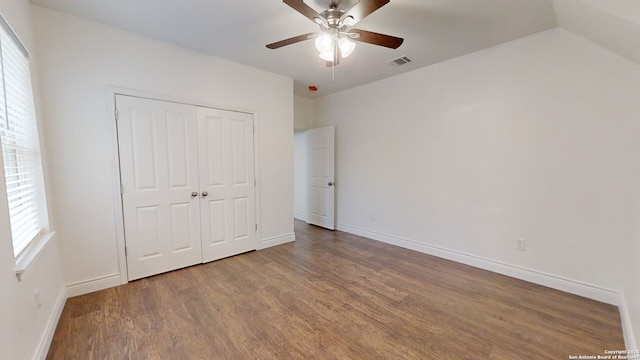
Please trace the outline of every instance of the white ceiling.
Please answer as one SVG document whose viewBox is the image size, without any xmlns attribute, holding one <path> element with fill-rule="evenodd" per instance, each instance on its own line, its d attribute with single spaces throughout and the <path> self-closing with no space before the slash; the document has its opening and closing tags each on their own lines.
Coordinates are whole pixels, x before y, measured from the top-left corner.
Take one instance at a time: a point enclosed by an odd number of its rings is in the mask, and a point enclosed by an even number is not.
<svg viewBox="0 0 640 360">
<path fill-rule="evenodd" d="M 266 49 L 266 44 L 294 36 L 317 31 L 318 26 L 279 0 L 30 0 L 34 4 L 79 16 L 135 33 L 293 78 L 297 95 L 313 98 L 353 87 L 446 60 L 557 26 L 552 0 L 393 0 L 357 24 L 357 28 L 405 38 L 404 44 L 395 50 L 358 42 L 355 52 L 335 68 L 335 81 L 330 70 L 318 57 L 312 41 L 306 41 L 274 50 Z M 389 61 L 405 55 L 413 59 L 412 63 L 399 67 L 390 66 Z M 320 12 L 327 8 L 326 0 L 304 0 L 308 5 Z M 343 0 L 341 7 L 347 7 L 358 0 Z M 314 94 L 306 88 L 315 84 L 320 90 Z"/>
<path fill-rule="evenodd" d="M 573 0 L 554 0 L 554 7 L 559 26 L 577 35 L 587 39 L 611 51 L 640 65 L 640 14 L 640 0 L 583 0 L 579 1 Z"/>
</svg>

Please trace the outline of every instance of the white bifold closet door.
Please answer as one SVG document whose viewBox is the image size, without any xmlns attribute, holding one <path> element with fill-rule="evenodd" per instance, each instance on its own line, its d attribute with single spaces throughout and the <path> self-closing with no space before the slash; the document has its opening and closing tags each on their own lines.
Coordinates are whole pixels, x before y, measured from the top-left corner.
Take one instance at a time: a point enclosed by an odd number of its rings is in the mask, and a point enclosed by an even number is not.
<svg viewBox="0 0 640 360">
<path fill-rule="evenodd" d="M 234 255 L 256 249 L 254 183 L 253 120 L 250 114 L 127 96 L 116 95 L 116 104 L 122 199 L 128 275 L 128 279 L 132 280 Z"/>
<path fill-rule="evenodd" d="M 206 191 L 207 196 L 201 196 L 200 210 L 201 214 L 202 250 L 204 263 L 256 249 L 255 229 L 254 160 L 253 120 L 250 114 L 207 108 L 198 108 L 197 114 L 198 122 L 199 183 L 203 195 Z"/>
</svg>

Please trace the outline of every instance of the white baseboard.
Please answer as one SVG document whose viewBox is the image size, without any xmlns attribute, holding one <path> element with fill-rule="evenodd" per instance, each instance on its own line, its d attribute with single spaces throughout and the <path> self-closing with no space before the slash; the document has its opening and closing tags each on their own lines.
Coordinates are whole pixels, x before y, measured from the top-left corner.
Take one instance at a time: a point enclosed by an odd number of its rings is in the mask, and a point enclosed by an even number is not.
<svg viewBox="0 0 640 360">
<path fill-rule="evenodd" d="M 609 304 L 620 306 L 622 301 L 622 296 L 619 292 L 593 285 L 538 271 L 514 265 L 504 263 L 494 260 L 464 253 L 446 248 L 426 244 L 415 241 L 373 231 L 345 224 L 338 223 L 336 229 L 349 233 L 369 238 L 446 259 L 497 273 L 559 290 Z"/>
<path fill-rule="evenodd" d="M 66 288 L 62 287 L 58 296 L 55 302 L 52 313 L 46 325 L 45 331 L 42 337 L 39 342 L 34 356 L 34 360 L 42 360 L 46 359 L 55 331 L 66 302 L 67 297 L 66 292 Z"/>
<path fill-rule="evenodd" d="M 66 286 L 67 293 L 67 297 L 73 297 L 90 293 L 117 286 L 122 285 L 121 275 L 119 273 L 115 273 L 83 281 L 70 284 Z"/>
<path fill-rule="evenodd" d="M 260 240 L 258 248 L 258 250 L 266 249 L 266 248 L 287 243 L 295 241 L 295 233 L 288 233 L 290 234 L 286 234 L 274 237 L 267 238 Z"/>
<path fill-rule="evenodd" d="M 623 332 L 626 349 L 631 350 L 639 350 L 638 345 L 636 341 L 630 316 L 626 301 L 626 299 L 623 295 L 621 298 L 621 303 L 619 306 Z"/>
<path fill-rule="evenodd" d="M 301 214 L 298 213 L 294 214 L 294 219 L 300 220 L 306 222 L 308 222 L 308 216 L 307 218 L 306 214 Z"/>
</svg>

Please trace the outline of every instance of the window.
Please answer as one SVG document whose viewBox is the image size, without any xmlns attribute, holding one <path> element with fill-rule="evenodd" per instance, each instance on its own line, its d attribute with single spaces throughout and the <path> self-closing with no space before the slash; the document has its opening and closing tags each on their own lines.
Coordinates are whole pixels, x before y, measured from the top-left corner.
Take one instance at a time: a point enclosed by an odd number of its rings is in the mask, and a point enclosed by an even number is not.
<svg viewBox="0 0 640 360">
<path fill-rule="evenodd" d="M 8 204 L 14 256 L 19 257 L 30 244 L 47 226 L 46 207 L 36 119 L 27 51 L 2 17 L 0 17 L 0 140 L 4 166 L 4 174 Z"/>
</svg>

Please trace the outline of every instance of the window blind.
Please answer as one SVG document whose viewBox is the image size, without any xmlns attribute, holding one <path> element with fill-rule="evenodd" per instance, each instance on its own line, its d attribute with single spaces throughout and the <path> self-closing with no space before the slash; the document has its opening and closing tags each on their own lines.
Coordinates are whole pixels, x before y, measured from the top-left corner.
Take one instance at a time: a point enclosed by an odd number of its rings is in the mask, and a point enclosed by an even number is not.
<svg viewBox="0 0 640 360">
<path fill-rule="evenodd" d="M 4 173 L 8 203 L 14 254 L 17 257 L 44 228 L 43 209 L 46 207 L 42 189 L 42 170 L 37 129 L 28 58 L 26 52 L 16 37 L 3 20 L 0 23 L 0 36 L 0 139 L 4 165 Z"/>
</svg>

